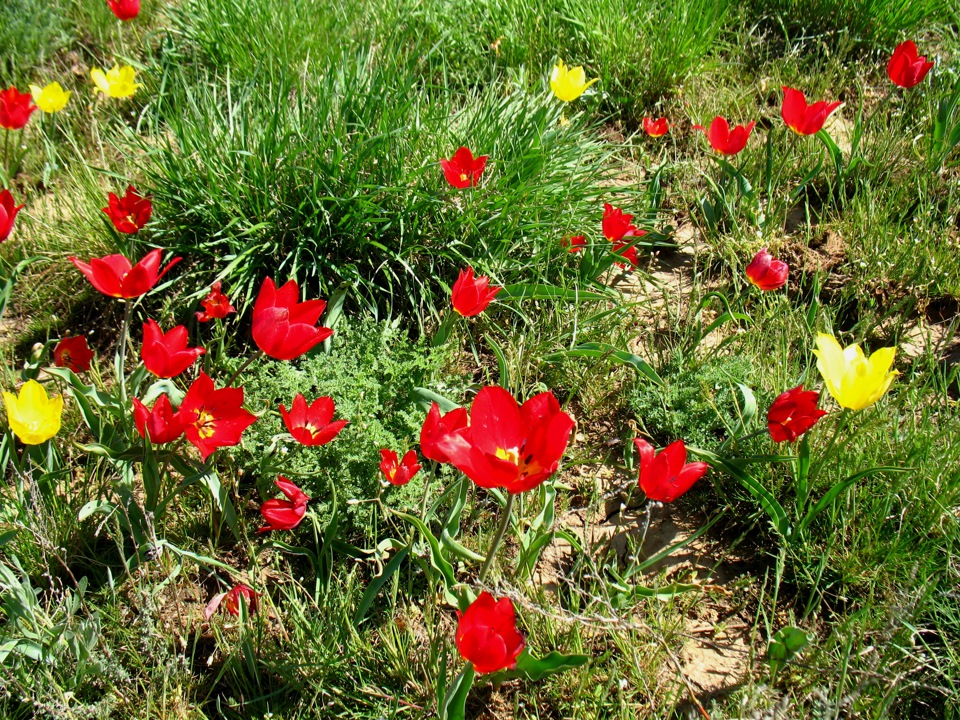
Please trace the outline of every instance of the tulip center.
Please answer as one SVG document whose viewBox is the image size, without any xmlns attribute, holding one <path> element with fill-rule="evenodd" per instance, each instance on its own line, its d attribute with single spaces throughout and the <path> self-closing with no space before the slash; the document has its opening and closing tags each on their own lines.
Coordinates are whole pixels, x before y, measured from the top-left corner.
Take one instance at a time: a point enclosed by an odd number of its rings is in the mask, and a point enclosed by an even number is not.
<svg viewBox="0 0 960 720">
<path fill-rule="evenodd" d="M 518 474 L 522 476 L 539 473 L 541 469 L 540 463 L 534 459 L 532 455 L 525 457 L 521 457 L 522 448 L 503 449 L 498 447 L 495 452 L 495 456 L 499 459 L 507 461 L 517 466 Z"/>
<path fill-rule="evenodd" d="M 497 458 L 508 461 L 516 465 L 519 465 L 519 455 L 517 447 L 509 450 L 501 448 L 497 448 L 495 454 Z"/>
<path fill-rule="evenodd" d="M 197 428 L 199 439 L 206 439 L 213 436 L 216 431 L 216 422 L 214 416 L 208 412 L 202 410 L 198 415 L 197 419 L 194 424 Z"/>
<path fill-rule="evenodd" d="M 321 429 L 309 422 L 304 425 L 304 429 L 314 438 L 320 433 Z"/>
<path fill-rule="evenodd" d="M 464 182 L 468 181 L 468 176 L 467 174 L 462 172 L 459 177 L 460 181 Z"/>
</svg>

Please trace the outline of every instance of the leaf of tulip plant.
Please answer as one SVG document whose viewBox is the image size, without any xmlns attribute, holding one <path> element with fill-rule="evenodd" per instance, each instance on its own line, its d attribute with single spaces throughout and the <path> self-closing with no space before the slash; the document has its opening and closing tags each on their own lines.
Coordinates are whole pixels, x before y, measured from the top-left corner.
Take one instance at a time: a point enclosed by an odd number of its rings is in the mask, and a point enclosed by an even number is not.
<svg viewBox="0 0 960 720">
<path fill-rule="evenodd" d="M 797 527 L 798 535 L 808 529 L 817 516 L 829 507 L 836 499 L 842 493 L 859 480 L 865 477 L 882 472 L 897 473 L 904 473 L 912 468 L 908 468 L 889 466 L 881 466 L 864 470 L 854 474 L 832 486 L 807 513 Z"/>
<path fill-rule="evenodd" d="M 772 638 L 768 649 L 768 662 L 774 675 L 789 661 L 808 645 L 811 639 L 809 634 L 798 628 L 789 626 L 780 629 Z"/>
<path fill-rule="evenodd" d="M 589 300 L 594 301 L 610 299 L 611 294 L 580 290 L 576 288 L 564 288 L 556 286 L 543 284 L 524 284 L 505 285 L 496 300 L 512 299 L 545 300 L 565 300 L 574 301 Z"/>
<path fill-rule="evenodd" d="M 550 653 L 542 658 L 537 658 L 530 653 L 528 649 L 524 649 L 517 658 L 516 669 L 502 672 L 503 679 L 521 677 L 537 682 L 548 675 L 579 667 L 587 663 L 590 658 L 586 655 L 566 655 L 556 651 Z M 496 673 L 493 677 L 499 679 L 500 673 Z"/>
<path fill-rule="evenodd" d="M 396 554 L 384 568 L 381 574 L 371 581 L 364 593 L 353 617 L 353 626 L 358 627 L 365 617 L 380 590 L 399 569 L 410 551 L 410 547 L 405 547 Z"/>
<path fill-rule="evenodd" d="M 504 388 L 510 388 L 510 375 L 509 368 L 503 348 L 488 334 L 484 334 L 486 339 L 497 360 L 499 377 L 499 385 Z"/>
<path fill-rule="evenodd" d="M 556 362 L 567 357 L 583 357 L 598 358 L 608 356 L 620 362 L 634 367 L 639 373 L 659 386 L 663 387 L 664 381 L 648 363 L 638 356 L 628 352 L 618 350 L 613 346 L 605 343 L 587 342 L 570 349 L 552 353 L 543 359 L 548 362 Z"/>
<path fill-rule="evenodd" d="M 417 397 L 419 403 L 428 411 L 432 402 L 436 402 L 442 412 L 446 413 L 461 407 L 456 403 L 435 392 L 425 388 L 419 387 L 415 387 L 413 392 Z"/>
<path fill-rule="evenodd" d="M 467 697 L 474 681 L 475 673 L 472 663 L 467 662 L 464 668 L 447 689 L 440 710 L 440 720 L 465 720 L 465 706 Z"/>
<path fill-rule="evenodd" d="M 393 510 L 393 514 L 405 520 L 414 526 L 420 533 L 431 549 L 430 557 L 432 567 L 440 573 L 444 588 L 446 599 L 454 604 L 459 604 L 459 600 L 452 592 L 453 588 L 456 583 L 453 567 L 449 561 L 444 557 L 438 540 L 424 523 L 419 519 L 409 514 Z"/>
</svg>

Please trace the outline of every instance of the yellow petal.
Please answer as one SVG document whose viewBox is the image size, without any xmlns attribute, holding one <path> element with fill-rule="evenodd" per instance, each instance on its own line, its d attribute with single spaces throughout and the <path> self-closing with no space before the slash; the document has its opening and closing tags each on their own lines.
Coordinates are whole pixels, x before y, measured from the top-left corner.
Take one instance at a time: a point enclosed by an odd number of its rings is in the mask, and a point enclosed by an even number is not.
<svg viewBox="0 0 960 720">
<path fill-rule="evenodd" d="M 98 89 L 102 92 L 109 95 L 110 91 L 110 85 L 104 72 L 98 68 L 93 68 L 90 73 L 92 80 Z"/>
</svg>

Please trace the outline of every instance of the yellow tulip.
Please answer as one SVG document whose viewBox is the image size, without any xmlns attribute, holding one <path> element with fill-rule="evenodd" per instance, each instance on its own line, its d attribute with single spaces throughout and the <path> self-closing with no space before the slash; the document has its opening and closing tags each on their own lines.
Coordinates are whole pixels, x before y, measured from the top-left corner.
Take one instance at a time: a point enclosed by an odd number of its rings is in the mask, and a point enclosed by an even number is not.
<svg viewBox="0 0 960 720">
<path fill-rule="evenodd" d="M 885 394 L 897 372 L 891 369 L 897 347 L 879 348 L 868 359 L 857 343 L 843 349 L 833 336 L 819 333 L 816 342 L 817 348 L 813 352 L 818 358 L 817 367 L 823 378 L 827 389 L 841 407 L 857 410 L 863 409 L 875 403 Z"/>
<path fill-rule="evenodd" d="M 561 59 L 553 68 L 550 79 L 550 87 L 557 98 L 565 102 L 571 102 L 579 98 L 588 87 L 597 81 L 597 77 L 587 83 L 584 68 L 579 66 L 568 69 Z"/>
<path fill-rule="evenodd" d="M 91 78 L 99 91 L 113 98 L 128 98 L 133 96 L 138 88 L 143 86 L 136 82 L 136 72 L 133 67 L 116 65 L 105 73 L 100 68 L 92 68 L 91 73 Z"/>
<path fill-rule="evenodd" d="M 68 102 L 71 92 L 65 91 L 59 83 L 54 81 L 42 88 L 35 85 L 30 85 L 30 90 L 34 103 L 45 113 L 53 114 L 61 111 Z"/>
<path fill-rule="evenodd" d="M 63 403 L 62 395 L 58 395 L 48 398 L 44 386 L 33 380 L 29 380 L 20 388 L 19 397 L 7 392 L 3 392 L 9 427 L 22 442 L 29 445 L 37 445 L 56 435 L 60 428 Z"/>
</svg>

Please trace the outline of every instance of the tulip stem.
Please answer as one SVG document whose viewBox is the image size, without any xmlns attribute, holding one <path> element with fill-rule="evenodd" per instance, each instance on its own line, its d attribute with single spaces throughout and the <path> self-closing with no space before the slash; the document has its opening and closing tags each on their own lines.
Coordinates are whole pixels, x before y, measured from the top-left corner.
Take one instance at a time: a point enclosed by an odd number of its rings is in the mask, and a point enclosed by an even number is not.
<svg viewBox="0 0 960 720">
<path fill-rule="evenodd" d="M 124 314 L 121 333 L 120 344 L 117 350 L 117 362 L 116 366 L 117 380 L 119 387 L 121 406 L 125 408 L 126 404 L 126 391 L 125 362 L 129 335 L 131 311 L 131 302 L 127 298 L 124 302 Z"/>
<path fill-rule="evenodd" d="M 230 377 L 224 386 L 231 387 L 244 370 L 245 370 L 256 360 L 263 356 L 264 352 L 259 350 L 249 357 Z"/>
<path fill-rule="evenodd" d="M 516 496 L 512 493 L 508 493 L 507 502 L 503 512 L 501 523 L 494 538 L 479 575 L 478 582 L 483 581 L 492 563 L 498 549 L 502 542 L 508 528 L 514 503 Z"/>
</svg>

